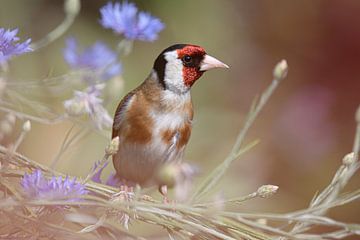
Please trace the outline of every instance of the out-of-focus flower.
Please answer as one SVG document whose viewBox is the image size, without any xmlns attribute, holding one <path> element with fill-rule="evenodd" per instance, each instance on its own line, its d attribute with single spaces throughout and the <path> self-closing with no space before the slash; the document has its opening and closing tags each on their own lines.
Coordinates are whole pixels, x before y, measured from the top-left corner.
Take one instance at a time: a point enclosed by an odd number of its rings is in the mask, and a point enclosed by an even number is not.
<svg viewBox="0 0 360 240">
<path fill-rule="evenodd" d="M 116 172 L 113 172 L 108 178 L 105 184 L 113 187 L 119 187 L 123 184 L 122 182 L 116 174 Z"/>
<path fill-rule="evenodd" d="M 31 39 L 28 39 L 23 42 L 18 42 L 20 39 L 16 36 L 18 32 L 18 29 L 10 30 L 11 29 L 5 30 L 4 28 L 0 28 L 0 63 L 4 62 L 10 59 L 11 57 L 19 55 L 32 51 L 32 50 L 29 45 L 30 45 Z"/>
<path fill-rule="evenodd" d="M 115 172 L 111 174 L 110 175 L 106 181 L 105 184 L 103 181 L 102 183 L 101 176 L 102 172 L 106 166 L 107 166 L 109 162 L 106 162 L 102 167 L 98 169 L 91 179 L 91 180 L 95 182 L 104 184 L 114 187 L 120 187 L 122 184 L 121 180 L 118 178 Z M 98 164 L 97 162 L 96 162 L 93 167 L 93 171 L 94 170 L 97 168 Z"/>
<path fill-rule="evenodd" d="M 99 97 L 102 92 L 99 91 L 103 89 L 104 85 L 100 84 L 88 87 L 85 91 L 74 91 L 74 98 L 64 101 L 64 106 L 68 114 L 75 116 L 86 114 L 89 116 L 99 129 L 102 129 L 103 126 L 108 127 L 112 126 L 112 119 L 109 115 L 107 111 L 102 105 L 103 100 Z"/>
<path fill-rule="evenodd" d="M 99 164 L 100 163 L 96 162 L 95 163 L 92 170 L 93 172 L 96 168 L 97 170 L 93 176 L 92 175 L 91 180 L 98 183 L 102 183 L 101 179 L 101 175 L 103 170 L 108 164 L 110 162 L 106 162 L 101 168 L 97 169 L 97 168 Z"/>
<path fill-rule="evenodd" d="M 80 69 L 89 70 L 94 72 L 98 74 L 101 80 L 107 80 L 121 73 L 122 67 L 117 58 L 117 54 L 109 48 L 108 49 L 107 45 L 101 42 L 97 42 L 93 45 L 84 49 L 78 46 L 76 39 L 71 37 L 66 40 L 66 47 L 63 52 L 65 61 L 69 64 L 71 68 L 76 69 Z"/>
<path fill-rule="evenodd" d="M 164 25 L 159 19 L 152 16 L 148 13 L 144 12 L 139 12 L 135 4 L 126 2 L 120 3 L 109 3 L 100 9 L 101 17 L 100 22 L 103 27 L 112 29 L 115 33 L 124 35 L 126 39 L 133 40 L 152 41 L 156 40 L 160 31 L 164 29 Z"/>
<path fill-rule="evenodd" d="M 159 169 L 158 174 L 158 180 L 160 185 L 165 185 L 169 187 L 175 187 L 175 195 L 177 200 L 181 202 L 186 200 L 191 189 L 192 189 L 194 176 L 199 172 L 198 168 L 187 163 L 182 163 L 178 164 L 169 164 L 165 165 Z"/>
<path fill-rule="evenodd" d="M 29 174 L 25 174 L 21 181 L 21 186 L 23 187 L 26 197 L 33 199 L 47 199 L 45 200 L 54 199 L 66 199 L 70 198 L 70 200 L 75 199 L 80 196 L 89 193 L 85 188 L 85 186 L 78 182 L 77 182 L 75 178 L 71 179 L 67 176 L 64 180 L 61 176 L 57 177 L 54 176 L 50 179 L 46 179 L 43 175 L 41 170 L 37 169 L 33 173 Z"/>
<path fill-rule="evenodd" d="M 186 200 L 188 198 L 189 194 L 190 193 L 193 186 L 194 177 L 198 174 L 199 170 L 196 166 L 191 165 L 187 163 L 181 163 L 180 165 L 179 174 L 176 178 L 175 193 L 176 199 L 181 202 Z"/>
</svg>

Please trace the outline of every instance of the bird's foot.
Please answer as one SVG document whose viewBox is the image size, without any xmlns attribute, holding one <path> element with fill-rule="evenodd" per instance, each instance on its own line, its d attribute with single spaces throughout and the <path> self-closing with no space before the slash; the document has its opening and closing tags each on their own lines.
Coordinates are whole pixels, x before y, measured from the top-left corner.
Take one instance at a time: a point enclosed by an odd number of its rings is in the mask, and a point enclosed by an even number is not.
<svg viewBox="0 0 360 240">
<path fill-rule="evenodd" d="M 168 197 L 168 190 L 167 185 L 163 185 L 159 187 L 159 191 L 163 197 L 163 203 L 165 204 L 169 204 L 173 205 L 171 204 L 175 205 L 176 203 L 176 201 L 174 200 L 170 200 Z"/>
<path fill-rule="evenodd" d="M 167 203 L 169 203 L 168 194 L 168 190 L 167 185 L 162 185 L 160 186 L 159 187 L 159 191 L 163 197 L 163 203 L 169 204 Z"/>
</svg>

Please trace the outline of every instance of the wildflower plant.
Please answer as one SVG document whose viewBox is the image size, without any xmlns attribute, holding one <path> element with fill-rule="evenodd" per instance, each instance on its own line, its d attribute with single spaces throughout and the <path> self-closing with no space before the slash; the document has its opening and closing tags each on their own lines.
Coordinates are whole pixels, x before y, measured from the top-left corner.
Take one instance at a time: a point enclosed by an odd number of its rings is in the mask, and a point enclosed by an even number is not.
<svg viewBox="0 0 360 240">
<path fill-rule="evenodd" d="M 36 169 L 35 171 L 30 174 L 25 173 L 23 178 L 21 180 L 21 185 L 24 191 L 25 196 L 29 199 L 33 199 L 58 200 L 63 199 L 76 200 L 76 198 L 88 193 L 84 185 L 76 181 L 75 176 L 72 180 L 68 175 L 63 180 L 63 176 L 52 176 L 49 180 L 45 177 L 40 169 Z"/>
<path fill-rule="evenodd" d="M 101 129 L 103 126 L 109 128 L 112 124 L 112 119 L 109 115 L 107 111 L 102 105 L 103 99 L 99 98 L 101 91 L 105 86 L 101 84 L 88 87 L 85 91 L 74 91 L 74 95 L 71 99 L 64 101 L 64 106 L 68 114 L 75 116 L 86 114 L 90 117 L 98 129 Z"/>
<path fill-rule="evenodd" d="M 272 83 L 254 101 L 229 155 L 214 168 L 202 181 L 195 185 L 192 178 L 198 173 L 197 169 L 185 163 L 165 166 L 159 174 L 159 178 L 165 183 L 174 185 L 176 197 L 181 200 L 176 203 L 169 201 L 165 203 L 160 199 L 148 195 L 148 190 L 136 187 L 125 187 L 113 172 L 105 182 L 101 180 L 102 173 L 119 147 L 119 138 L 112 139 L 104 150 L 103 158 L 94 162 L 87 175 L 74 177 L 55 171 L 56 162 L 63 160 L 63 154 L 91 132 L 103 134 L 108 139 L 112 120 L 105 106 L 110 98 L 106 91 L 113 78 L 118 78 L 122 71 L 120 57 L 131 48 L 125 44 L 118 44 L 116 51 L 99 41 L 92 46 L 82 49 L 74 38 L 67 38 L 63 52 L 65 60 L 73 71 L 62 76 L 51 76 L 42 81 L 17 82 L 6 73 L 12 69 L 2 68 L 0 74 L 0 95 L 0 111 L 6 113 L 0 120 L 0 141 L 12 133 L 17 121 L 23 125 L 21 131 L 12 144 L 5 146 L 0 143 L 0 239 L 149 239 L 136 231 L 137 226 L 152 226 L 156 229 L 162 228 L 159 238 L 182 239 L 336 239 L 360 235 L 360 225 L 337 221 L 329 217 L 326 213 L 331 209 L 358 200 L 360 196 L 360 190 L 344 193 L 344 188 L 359 168 L 360 136 L 360 107 L 356 114 L 356 122 L 355 139 L 353 149 L 344 158 L 330 183 L 311 200 L 307 208 L 282 214 L 278 213 L 246 213 L 227 210 L 235 204 L 243 204 L 257 198 L 270 198 L 275 194 L 281 194 L 281 186 L 265 183 L 247 195 L 230 198 L 214 191 L 224 177 L 231 164 L 256 145 L 256 141 L 245 144 L 245 137 L 273 93 L 287 76 L 288 66 L 284 59 L 274 67 Z M 116 34 L 124 36 L 125 41 L 155 41 L 165 25 L 158 18 L 139 10 L 134 3 L 124 1 L 108 3 L 100 9 L 100 23 L 104 28 L 113 30 Z M 78 0 L 64 0 L 65 18 L 63 22 L 42 39 L 32 44 L 30 39 L 21 42 L 17 35 L 18 31 L 0 28 L 0 64 L 3 65 L 13 57 L 45 47 L 66 33 L 80 11 L 82 3 Z M 53 159 L 50 167 L 21 155 L 18 150 L 28 133 L 37 130 L 32 128 L 32 124 L 46 124 L 51 125 L 70 121 L 73 125 L 66 133 L 59 151 Z M 40 99 L 27 97 L 24 91 L 17 93 L 24 86 L 42 89 L 62 106 L 61 111 Z M 57 211 L 44 211 L 40 214 L 36 209 L 47 209 L 55 207 Z M 85 76 L 79 85 L 74 84 L 74 80 Z M 325 227 L 321 233 L 313 233 L 319 227 Z"/>
<path fill-rule="evenodd" d="M 112 29 L 116 34 L 123 35 L 126 39 L 131 40 L 151 41 L 155 41 L 158 37 L 158 33 L 164 29 L 164 24 L 157 18 L 150 15 L 149 13 L 140 11 L 140 13 L 135 5 L 135 4 L 125 1 L 121 3 L 118 2 L 114 3 L 109 2 L 108 4 L 104 6 L 100 9 L 101 17 L 100 21 L 101 25 L 105 28 Z"/>
<path fill-rule="evenodd" d="M 5 62 L 12 58 L 12 57 L 24 54 L 24 53 L 31 52 L 32 48 L 30 47 L 31 39 L 28 39 L 23 42 L 19 42 L 20 38 L 18 36 L 17 38 L 18 30 L 19 29 L 14 29 L 12 30 L 8 29 L 0 28 L 0 64 Z"/>
<path fill-rule="evenodd" d="M 71 37 L 66 40 L 66 47 L 63 52 L 65 61 L 67 62 L 72 69 L 83 70 L 88 70 L 98 75 L 97 79 L 90 78 L 89 75 L 86 80 L 92 81 L 96 80 L 100 81 L 104 81 L 108 80 L 113 77 L 121 74 L 122 67 L 118 60 L 117 53 L 111 50 L 107 45 L 100 41 L 97 42 L 93 45 L 83 50 L 79 49 L 78 43 L 76 39 Z"/>
</svg>

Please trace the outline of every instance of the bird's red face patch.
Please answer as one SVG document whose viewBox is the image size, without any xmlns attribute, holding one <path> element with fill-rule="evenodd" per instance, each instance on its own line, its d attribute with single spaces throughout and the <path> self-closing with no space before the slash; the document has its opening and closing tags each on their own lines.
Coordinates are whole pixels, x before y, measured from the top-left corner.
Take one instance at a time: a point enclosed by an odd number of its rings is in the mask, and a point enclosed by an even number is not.
<svg viewBox="0 0 360 240">
<path fill-rule="evenodd" d="M 189 87 L 190 87 L 194 84 L 196 80 L 200 78 L 203 73 L 200 69 L 200 65 L 203 58 L 206 53 L 204 49 L 202 47 L 194 45 L 188 45 L 183 48 L 178 50 L 177 49 L 178 58 L 182 60 L 183 64 L 183 74 L 184 84 Z"/>
<path fill-rule="evenodd" d="M 178 49 L 177 51 L 179 58 L 183 58 L 186 55 L 194 56 L 197 55 L 204 56 L 206 52 L 205 51 L 202 47 L 194 45 L 188 45 L 181 49 Z"/>
</svg>

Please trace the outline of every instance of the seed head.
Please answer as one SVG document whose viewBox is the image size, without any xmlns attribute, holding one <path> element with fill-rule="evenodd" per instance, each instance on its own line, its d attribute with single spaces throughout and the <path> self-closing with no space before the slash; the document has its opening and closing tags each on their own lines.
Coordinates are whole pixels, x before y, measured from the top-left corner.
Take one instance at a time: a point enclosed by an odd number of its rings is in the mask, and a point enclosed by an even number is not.
<svg viewBox="0 0 360 240">
<path fill-rule="evenodd" d="M 285 60 L 281 60 L 275 67 L 273 73 L 274 78 L 278 80 L 282 80 L 283 79 L 287 76 L 288 68 L 287 61 Z"/>
<path fill-rule="evenodd" d="M 279 187 L 274 185 L 264 185 L 260 187 L 259 187 L 257 191 L 258 196 L 262 197 L 263 198 L 268 198 L 275 194 L 277 191 Z"/>
<path fill-rule="evenodd" d="M 355 158 L 354 152 L 352 152 L 347 154 L 346 154 L 343 159 L 343 161 L 342 159 L 344 165 L 348 166 L 353 164 L 355 160 L 354 156 Z"/>
<path fill-rule="evenodd" d="M 23 125 L 23 131 L 25 132 L 29 132 L 31 129 L 31 123 L 28 119 Z"/>
<path fill-rule="evenodd" d="M 118 152 L 119 146 L 119 136 L 118 136 L 114 138 L 113 138 L 108 146 L 107 146 L 105 150 L 106 154 L 111 155 L 116 154 Z"/>
</svg>

